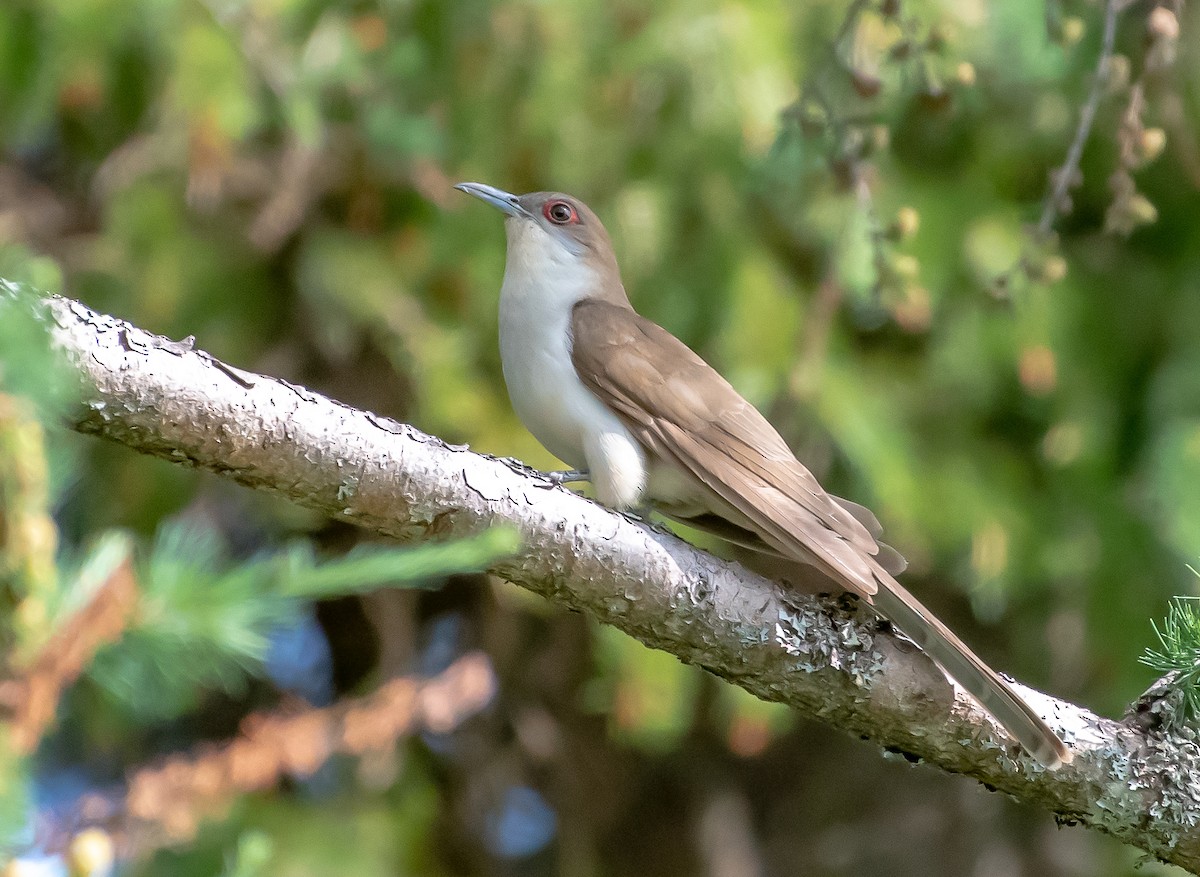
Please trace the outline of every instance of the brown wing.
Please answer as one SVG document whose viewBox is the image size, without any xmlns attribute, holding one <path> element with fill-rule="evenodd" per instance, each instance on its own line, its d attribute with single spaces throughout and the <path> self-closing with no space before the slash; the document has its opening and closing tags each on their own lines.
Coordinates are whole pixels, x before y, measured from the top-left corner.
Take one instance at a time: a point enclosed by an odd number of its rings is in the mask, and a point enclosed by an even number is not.
<svg viewBox="0 0 1200 877">
<path fill-rule="evenodd" d="M 763 540 L 787 556 L 807 559 L 828 570 L 847 588 L 869 599 L 878 589 L 872 558 L 880 549 L 868 528 L 823 490 L 812 474 L 798 461 L 773 426 L 718 373 L 670 333 L 626 307 L 588 299 L 576 305 L 573 316 L 573 360 L 582 382 L 618 415 L 639 441 L 661 457 L 687 470 L 753 524 Z"/>
</svg>

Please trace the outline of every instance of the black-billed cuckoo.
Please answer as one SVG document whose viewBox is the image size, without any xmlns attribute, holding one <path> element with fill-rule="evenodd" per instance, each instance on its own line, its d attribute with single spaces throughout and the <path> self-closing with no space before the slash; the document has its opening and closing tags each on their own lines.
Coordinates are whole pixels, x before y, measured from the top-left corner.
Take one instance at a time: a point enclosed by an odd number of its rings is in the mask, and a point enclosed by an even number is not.
<svg viewBox="0 0 1200 877">
<path fill-rule="evenodd" d="M 811 565 L 842 588 L 859 596 L 912 639 L 1039 761 L 1053 768 L 1071 760 L 1071 752 L 1024 699 L 893 578 L 903 567 L 903 558 L 879 541 L 880 527 L 870 510 L 827 494 L 768 421 L 715 370 L 672 334 L 632 310 L 609 237 L 598 217 L 581 201 L 561 193 L 540 192 L 517 196 L 477 182 L 456 186 L 506 213 L 507 260 L 500 296 L 499 324 L 502 367 L 511 402 L 524 424 L 547 449 L 592 482 L 599 502 L 626 511 L 650 504 L 664 514 L 744 546 Z"/>
</svg>

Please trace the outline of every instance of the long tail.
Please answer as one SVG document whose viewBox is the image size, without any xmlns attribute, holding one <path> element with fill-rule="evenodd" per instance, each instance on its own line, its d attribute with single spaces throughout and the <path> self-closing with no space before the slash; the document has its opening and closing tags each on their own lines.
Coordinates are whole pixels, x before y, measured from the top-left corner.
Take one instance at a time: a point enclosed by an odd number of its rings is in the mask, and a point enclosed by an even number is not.
<svg viewBox="0 0 1200 877">
<path fill-rule="evenodd" d="M 987 710 L 1032 756 L 1051 770 L 1070 762 L 1073 756 L 1062 741 L 1015 691 L 897 581 L 892 573 L 904 569 L 904 559 L 893 549 L 880 543 L 882 555 L 869 559 L 879 589 L 867 598 L 875 610 L 891 621 Z M 748 550 L 737 555 L 744 564 L 771 578 L 783 578 L 811 593 L 842 588 L 861 594 L 861 587 L 854 587 L 829 561 L 808 551 L 799 558 L 766 543 L 759 535 L 713 514 L 675 518 Z M 879 527 L 872 514 L 862 507 L 851 504 L 854 516 L 869 519 L 864 525 L 878 537 Z"/>
<path fill-rule="evenodd" d="M 1050 770 L 1071 762 L 1073 755 L 1062 741 L 1009 684 L 992 670 L 963 642 L 890 575 L 880 568 L 876 574 L 880 587 L 871 599 L 875 610 L 894 623 L 952 678 L 977 700 L 1028 752 Z"/>
</svg>

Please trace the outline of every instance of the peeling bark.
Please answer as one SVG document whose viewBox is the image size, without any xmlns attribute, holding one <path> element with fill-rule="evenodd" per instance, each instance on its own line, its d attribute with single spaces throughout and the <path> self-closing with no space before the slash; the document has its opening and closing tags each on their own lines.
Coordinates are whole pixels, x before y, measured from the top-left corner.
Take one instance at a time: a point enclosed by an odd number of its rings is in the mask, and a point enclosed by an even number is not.
<svg viewBox="0 0 1200 877">
<path fill-rule="evenodd" d="M 771 581 L 702 552 L 664 531 L 608 510 L 549 482 L 518 462 L 484 456 L 281 380 L 231 368 L 185 342 L 171 342 L 57 296 L 46 300 L 56 337 L 87 381 L 86 403 L 74 427 L 182 465 L 202 468 L 402 541 L 466 536 L 501 523 L 519 529 L 522 549 L 492 572 L 565 606 L 580 610 L 690 664 L 697 664 L 764 699 L 783 702 L 887 749 L 961 773 L 1056 815 L 1107 832 L 1166 861 L 1200 873 L 1200 742 L 1192 732 L 1146 731 L 1019 686 L 1076 754 L 1072 764 L 1050 773 L 1019 752 L 998 726 L 908 641 L 876 625 L 869 613 L 851 613 L 834 601 L 784 593 Z"/>
</svg>

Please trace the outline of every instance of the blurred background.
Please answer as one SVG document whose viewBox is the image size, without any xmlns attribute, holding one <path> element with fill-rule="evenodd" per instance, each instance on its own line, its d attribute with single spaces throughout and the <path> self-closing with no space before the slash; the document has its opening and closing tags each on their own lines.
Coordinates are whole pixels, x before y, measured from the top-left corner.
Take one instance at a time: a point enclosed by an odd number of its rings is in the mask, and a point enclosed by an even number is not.
<svg viewBox="0 0 1200 877">
<path fill-rule="evenodd" d="M 1064 162 L 1101 55 L 1104 5 L 1084 0 L 895 0 L 798 2 L 514 0 L 8 0 L 0 6 L 0 276 L 64 294 L 252 370 L 270 373 L 485 452 L 556 466 L 512 415 L 499 371 L 496 306 L 505 253 L 500 216 L 450 187 L 470 179 L 517 192 L 557 188 L 584 198 L 609 226 L 635 306 L 698 349 L 769 415 L 830 490 L 872 506 L 911 565 L 904 581 L 1000 670 L 1114 717 L 1156 677 L 1137 661 L 1172 595 L 1193 593 L 1200 540 L 1200 246 L 1197 21 L 1181 4 L 1133 3 L 1121 13 L 1069 212 L 1038 236 L 1051 171 Z M 32 756 L 0 762 L 8 847 L 55 874 L 69 866 L 50 855 L 90 820 L 80 800 L 108 800 L 109 834 L 74 835 L 72 867 L 84 874 L 115 843 L 127 875 L 328 875 L 1122 875 L 1167 873 L 1131 849 L 952 776 L 894 759 L 480 573 L 465 553 L 439 573 L 396 573 L 422 590 L 333 585 L 286 590 L 263 561 L 290 551 L 333 565 L 363 536 L 246 489 L 58 429 L 48 416 L 43 480 L 61 551 L 43 592 L 8 577 L 6 648 L 34 652 L 58 633 L 99 539 L 132 538 L 142 608 L 64 694 L 56 723 Z M 372 746 L 245 783 L 222 773 L 205 807 L 149 808 L 129 832 L 121 796 L 171 753 L 198 769 L 258 710 L 296 714 L 366 699 L 396 676 L 437 674 L 476 649 L 485 652 L 490 697 L 447 727 L 394 728 Z M 10 324 L 0 359 L 37 359 Z M 50 379 L 39 365 L 21 391 L 40 406 Z"/>
</svg>

